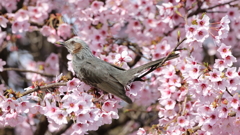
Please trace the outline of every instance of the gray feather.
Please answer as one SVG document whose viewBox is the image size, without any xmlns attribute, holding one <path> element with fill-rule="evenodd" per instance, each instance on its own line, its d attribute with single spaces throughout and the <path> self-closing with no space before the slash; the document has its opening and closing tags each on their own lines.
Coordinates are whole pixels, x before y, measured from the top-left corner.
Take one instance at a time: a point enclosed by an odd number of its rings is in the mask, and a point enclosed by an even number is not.
<svg viewBox="0 0 240 135">
<path fill-rule="evenodd" d="M 116 77 L 116 75 L 122 73 L 124 70 L 120 68 L 113 66 L 108 63 L 97 58 L 93 57 L 94 58 L 89 58 L 87 61 L 83 60 L 80 62 L 81 66 L 80 66 L 75 70 L 79 70 L 78 77 L 87 84 L 101 89 L 102 90 L 106 92 L 111 93 L 127 102 L 128 103 L 132 103 L 132 102 L 130 98 L 126 96 L 124 86 L 120 83 Z"/>
</svg>

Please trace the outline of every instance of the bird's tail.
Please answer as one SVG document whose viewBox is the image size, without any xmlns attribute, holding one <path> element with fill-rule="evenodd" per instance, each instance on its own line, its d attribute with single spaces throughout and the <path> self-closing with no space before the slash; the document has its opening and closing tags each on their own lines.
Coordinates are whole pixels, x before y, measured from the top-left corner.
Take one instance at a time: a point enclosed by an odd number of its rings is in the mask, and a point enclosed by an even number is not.
<svg viewBox="0 0 240 135">
<path fill-rule="evenodd" d="M 157 68 L 162 66 L 161 64 L 159 67 L 159 65 L 165 58 L 164 56 L 164 58 L 149 62 L 145 64 L 135 68 L 130 69 L 125 72 L 126 76 L 125 74 L 125 79 L 123 83 L 126 85 L 127 84 L 132 81 L 139 80 L 144 76 L 150 73 L 156 69 Z M 179 57 L 179 54 L 172 54 L 166 59 L 169 60 Z M 163 62 L 162 64 L 164 64 Z"/>
</svg>

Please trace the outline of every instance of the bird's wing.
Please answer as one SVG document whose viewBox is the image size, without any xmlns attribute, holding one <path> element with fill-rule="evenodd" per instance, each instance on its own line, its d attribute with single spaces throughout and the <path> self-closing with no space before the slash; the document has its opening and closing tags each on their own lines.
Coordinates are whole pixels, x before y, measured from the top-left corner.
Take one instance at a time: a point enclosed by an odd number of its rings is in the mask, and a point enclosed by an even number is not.
<svg viewBox="0 0 240 135">
<path fill-rule="evenodd" d="M 121 71 L 122 70 L 117 69 L 104 61 L 100 61 L 102 60 L 95 58 L 97 59 L 88 59 L 87 61 L 83 62 L 80 68 L 80 73 L 82 74 L 83 80 L 84 82 L 93 86 L 99 88 L 104 91 L 107 92 L 114 94 L 114 95 L 119 97 L 129 103 L 131 103 L 132 102 L 130 98 L 125 95 L 125 92 L 124 87 L 113 74 L 113 73 Z"/>
<path fill-rule="evenodd" d="M 88 83 L 92 85 L 95 85 L 104 81 L 118 82 L 118 80 L 114 77 L 112 76 L 110 72 L 113 72 L 111 67 L 104 62 L 100 61 L 97 59 L 87 59 L 89 60 L 82 62 L 80 68 L 80 72 L 84 78 L 84 79 L 88 81 L 89 82 L 85 82 Z"/>
</svg>

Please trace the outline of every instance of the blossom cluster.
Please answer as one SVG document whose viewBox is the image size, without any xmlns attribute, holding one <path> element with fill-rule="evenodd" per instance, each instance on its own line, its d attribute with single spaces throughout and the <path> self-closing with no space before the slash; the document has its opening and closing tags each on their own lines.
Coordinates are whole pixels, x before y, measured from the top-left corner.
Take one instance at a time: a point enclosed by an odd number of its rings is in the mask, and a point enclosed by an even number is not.
<svg viewBox="0 0 240 135">
<path fill-rule="evenodd" d="M 127 134 L 147 135 L 162 134 L 196 134 L 200 135 L 221 134 L 237 135 L 239 133 L 240 113 L 239 93 L 240 83 L 240 72 L 238 60 L 240 31 L 239 1 L 231 0 L 194 1 L 190 0 L 183 1 L 177 0 L 173 1 L 165 0 L 159 2 L 155 0 L 108 0 L 104 1 L 90 0 L 37 0 L 33 1 L 1 0 L 0 5 L 0 10 L 4 12 L 0 13 L 0 56 L 3 47 L 7 50 L 10 54 L 19 49 L 9 49 L 10 44 L 18 46 L 16 40 L 27 40 L 23 38 L 29 32 L 38 32 L 45 36 L 48 42 L 53 43 L 60 40 L 66 40 L 74 36 L 78 36 L 87 43 L 95 56 L 114 65 L 127 69 L 136 67 L 151 61 L 165 57 L 172 53 L 178 53 L 180 57 L 166 62 L 159 68 L 141 79 L 145 81 L 136 81 L 126 87 L 126 93 L 133 101 L 135 106 L 141 106 L 145 112 L 158 116 L 149 125 L 137 124 L 136 118 L 131 118 L 132 128 Z M 38 127 L 40 116 L 44 116 L 48 122 L 48 132 L 55 133 L 63 129 L 63 125 L 69 125 L 64 134 L 82 135 L 92 130 L 96 130 L 104 124 L 111 124 L 113 119 L 119 119 L 119 110 L 127 106 L 120 98 L 103 92 L 87 85 L 78 79 L 73 77 L 67 80 L 60 72 L 67 73 L 61 67 L 62 62 L 60 54 L 52 53 L 43 61 L 31 61 L 19 67 L 27 70 L 24 76 L 30 82 L 23 93 L 36 89 L 26 95 L 15 91 L 5 84 L 0 84 L 0 126 L 8 126 L 15 127 L 17 134 L 34 134 Z M 9 64 L 9 59 L 0 59 L 0 72 L 6 72 L 4 66 Z M 74 75 L 71 59 L 71 54 L 68 54 L 67 70 Z M 65 82 L 67 86 L 54 87 L 43 90 L 41 87 Z M 124 113 L 141 112 L 142 110 L 129 109 Z M 59 46 L 52 44 L 54 46 L 60 48 Z M 15 84 L 20 82 L 15 80 Z M 52 75 L 56 77 L 47 77 Z M 208 62 L 205 57 L 209 58 Z"/>
</svg>

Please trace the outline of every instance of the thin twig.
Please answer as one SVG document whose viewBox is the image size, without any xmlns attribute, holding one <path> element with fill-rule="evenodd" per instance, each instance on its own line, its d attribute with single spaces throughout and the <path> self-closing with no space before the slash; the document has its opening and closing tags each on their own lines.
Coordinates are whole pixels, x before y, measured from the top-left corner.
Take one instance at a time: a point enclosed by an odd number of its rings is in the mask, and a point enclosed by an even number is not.
<svg viewBox="0 0 240 135">
<path fill-rule="evenodd" d="M 164 58 L 163 59 L 161 62 L 162 63 L 160 63 L 156 66 L 151 68 L 145 73 L 139 77 L 137 78 L 143 78 L 141 77 L 145 76 L 150 73 L 156 69 L 160 67 L 167 61 L 170 56 L 172 56 L 172 54 L 170 53 Z M 181 44 L 188 38 L 184 38 L 183 40 L 179 42 L 173 50 L 172 52 L 176 51 L 180 44 Z"/>
<path fill-rule="evenodd" d="M 223 6 L 224 5 L 229 4 L 238 0 L 233 0 L 228 2 L 227 2 L 215 5 L 215 6 L 210 7 L 201 9 L 202 8 L 199 8 L 196 10 L 188 14 L 188 18 L 194 15 L 201 13 L 208 12 L 206 11 L 210 12 L 207 10 L 213 9 L 217 7 Z"/>
<path fill-rule="evenodd" d="M 183 107 L 181 114 L 181 116 L 183 116 L 185 112 L 186 109 L 187 97 L 185 97 L 184 100 L 182 107 L 183 105 L 182 109 Z"/>
<path fill-rule="evenodd" d="M 206 13 L 227 13 L 227 11 L 206 11 Z"/>
<path fill-rule="evenodd" d="M 226 88 L 227 93 L 233 97 L 233 93 L 232 95 L 229 90 Z"/>
<path fill-rule="evenodd" d="M 21 69 L 17 68 L 3 68 L 3 71 L 13 71 L 26 72 L 35 73 L 43 76 L 50 77 L 57 77 L 55 75 L 51 74 L 44 73 L 36 71 L 30 70 Z"/>
<path fill-rule="evenodd" d="M 166 32 L 162 35 L 166 36 L 169 36 L 173 31 L 182 26 L 183 25 L 179 24 L 175 26 L 172 28 L 172 29 L 167 32 Z"/>
<path fill-rule="evenodd" d="M 62 86 L 66 86 L 67 84 L 67 82 L 59 82 L 61 83 L 57 83 L 49 84 L 44 86 L 40 86 L 32 89 L 29 89 L 21 95 L 21 97 L 29 94 L 36 91 L 41 90 L 45 90 L 51 88 Z"/>
<path fill-rule="evenodd" d="M 200 130 L 202 126 L 196 126 L 191 129 L 186 130 L 184 135 L 189 135 L 194 133 L 198 130 Z"/>
<path fill-rule="evenodd" d="M 170 52 L 167 56 L 168 57 L 164 57 L 166 58 L 157 66 L 157 68 L 163 65 L 170 56 L 171 54 Z M 172 52 L 176 51 L 176 49 L 188 38 L 185 38 L 179 42 L 173 50 Z"/>
<path fill-rule="evenodd" d="M 234 0 L 227 2 L 223 3 L 210 7 L 203 9 L 206 10 L 213 9 L 214 8 L 226 5 L 227 4 L 229 4 L 238 0 Z"/>
</svg>

